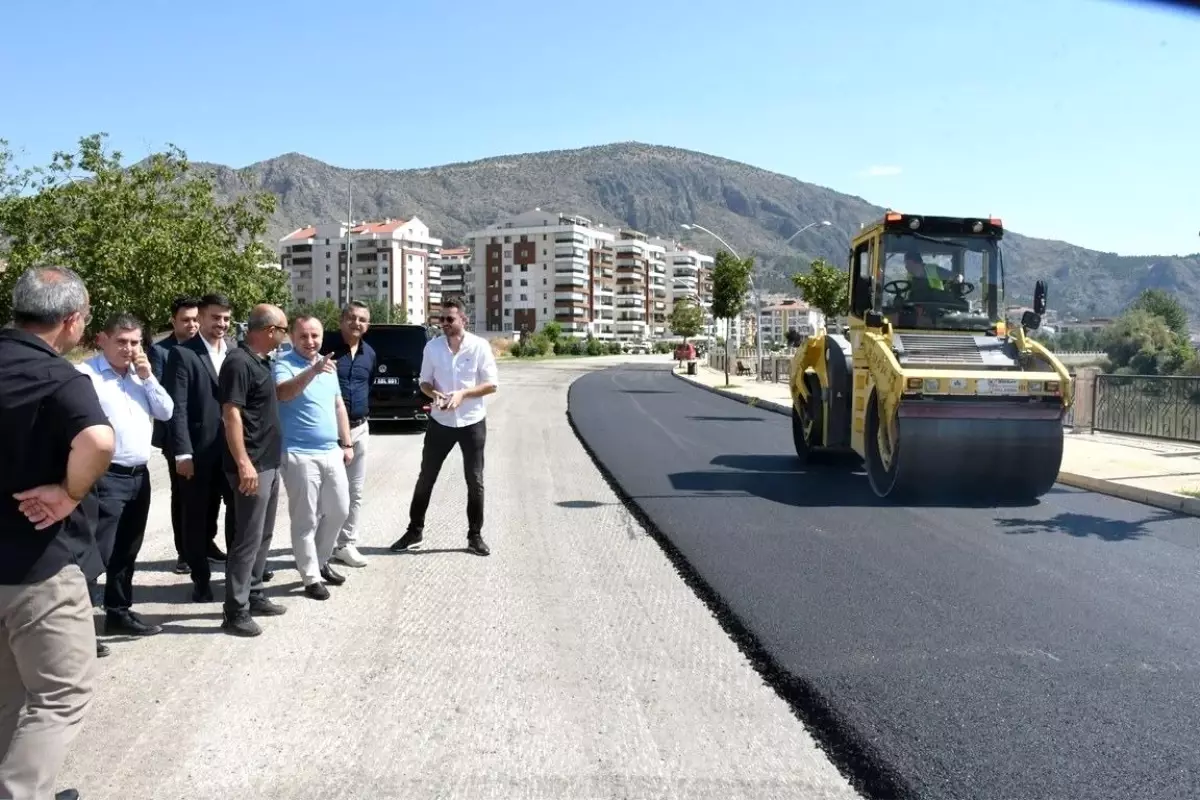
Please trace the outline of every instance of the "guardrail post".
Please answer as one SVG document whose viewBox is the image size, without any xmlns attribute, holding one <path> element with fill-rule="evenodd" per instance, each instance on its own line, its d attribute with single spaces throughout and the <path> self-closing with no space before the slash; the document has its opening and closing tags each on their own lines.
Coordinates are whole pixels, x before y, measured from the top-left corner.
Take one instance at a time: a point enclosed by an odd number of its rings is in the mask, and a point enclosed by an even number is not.
<svg viewBox="0 0 1200 800">
<path fill-rule="evenodd" d="M 1073 422 L 1072 427 L 1089 430 L 1093 429 L 1094 421 L 1096 394 L 1096 378 L 1100 373 L 1100 369 L 1095 367 L 1082 367 L 1077 371 L 1074 383 Z"/>
</svg>

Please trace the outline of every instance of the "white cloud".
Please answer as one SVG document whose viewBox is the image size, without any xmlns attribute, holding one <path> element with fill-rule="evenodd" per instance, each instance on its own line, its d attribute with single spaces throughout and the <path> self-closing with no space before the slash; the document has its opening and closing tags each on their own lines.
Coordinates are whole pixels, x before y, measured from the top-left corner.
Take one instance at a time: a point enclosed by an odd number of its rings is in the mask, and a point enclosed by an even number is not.
<svg viewBox="0 0 1200 800">
<path fill-rule="evenodd" d="M 859 174 L 864 177 L 882 177 L 893 176 L 901 174 L 902 170 L 901 166 L 885 165 L 880 166 L 871 166 Z"/>
</svg>

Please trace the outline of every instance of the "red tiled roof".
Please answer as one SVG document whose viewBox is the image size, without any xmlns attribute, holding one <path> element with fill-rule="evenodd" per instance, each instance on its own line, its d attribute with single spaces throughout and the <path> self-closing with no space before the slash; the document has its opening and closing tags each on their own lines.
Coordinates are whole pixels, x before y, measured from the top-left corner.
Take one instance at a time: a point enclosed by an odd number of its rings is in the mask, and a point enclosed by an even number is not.
<svg viewBox="0 0 1200 800">
<path fill-rule="evenodd" d="M 393 232 L 407 223 L 410 220 L 397 219 L 390 222 L 370 222 L 355 227 L 351 229 L 353 233 L 372 233 L 376 234 L 389 233 Z"/>
<path fill-rule="evenodd" d="M 316 230 L 314 226 L 310 226 L 296 231 L 286 237 L 285 240 L 295 240 L 311 238 L 315 235 Z"/>
</svg>

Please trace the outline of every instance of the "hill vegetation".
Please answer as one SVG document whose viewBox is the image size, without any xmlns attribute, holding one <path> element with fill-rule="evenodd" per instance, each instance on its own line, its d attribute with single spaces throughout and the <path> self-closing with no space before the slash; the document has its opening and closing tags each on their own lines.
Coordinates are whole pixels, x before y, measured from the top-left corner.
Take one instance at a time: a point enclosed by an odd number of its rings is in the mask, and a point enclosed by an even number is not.
<svg viewBox="0 0 1200 800">
<path fill-rule="evenodd" d="M 515 155 L 413 170 L 348 170 L 292 153 L 241 168 L 196 164 L 212 168 L 218 195 L 228 200 L 246 192 L 268 191 L 278 199 L 267 228 L 274 239 L 308 223 L 346 219 L 348 188 L 353 180 L 354 218 L 419 217 L 449 245 L 462 243 L 464 234 L 495 222 L 497 218 L 537 208 L 581 214 L 599 223 L 680 238 L 712 253 L 717 244 L 703 234 L 681 230 L 681 223 L 698 222 L 718 232 L 744 256 L 754 255 L 764 271 L 763 287 L 773 290 L 791 290 L 790 276 L 820 257 L 841 266 L 851 232 L 885 211 L 863 199 L 734 161 L 683 149 L 634 143 L 622 143 L 579 149 Z M 1193 319 L 1200 319 L 1200 255 L 1127 257 L 1012 233 L 1007 235 L 1007 281 L 1010 303 L 1029 303 L 1036 279 L 1050 281 L 1052 308 L 1084 317 L 1118 315 L 1145 289 L 1160 289 L 1180 297 Z M 826 218 L 834 224 L 815 227 L 785 246 L 785 239 L 805 224 Z M 962 209 L 963 214 L 979 213 L 979 209 Z"/>
</svg>

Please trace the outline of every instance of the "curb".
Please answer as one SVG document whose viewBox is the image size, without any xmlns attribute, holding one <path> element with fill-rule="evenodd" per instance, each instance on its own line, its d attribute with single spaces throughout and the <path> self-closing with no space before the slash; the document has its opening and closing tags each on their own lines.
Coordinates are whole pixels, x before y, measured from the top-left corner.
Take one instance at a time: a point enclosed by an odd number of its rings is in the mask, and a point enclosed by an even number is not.
<svg viewBox="0 0 1200 800">
<path fill-rule="evenodd" d="M 1200 499 L 1132 486 L 1104 479 L 1063 471 L 1059 471 L 1058 482 L 1065 485 L 1133 502 L 1193 516 L 1200 516 Z M 705 384 L 673 369 L 672 374 L 692 385 L 750 406 L 764 409 L 788 416 L 792 414 L 792 409 L 779 403 L 752 397 L 730 390 Z"/>
<path fill-rule="evenodd" d="M 1132 486 L 1103 479 L 1068 472 L 1060 471 L 1057 482 L 1070 486 L 1126 500 L 1192 516 L 1200 516 L 1200 499 Z"/>
<path fill-rule="evenodd" d="M 672 375 L 692 385 L 718 395 L 732 399 L 752 407 L 759 408 L 790 417 L 792 413 L 791 407 L 774 401 L 757 398 L 719 387 L 713 387 L 672 369 Z"/>
</svg>

